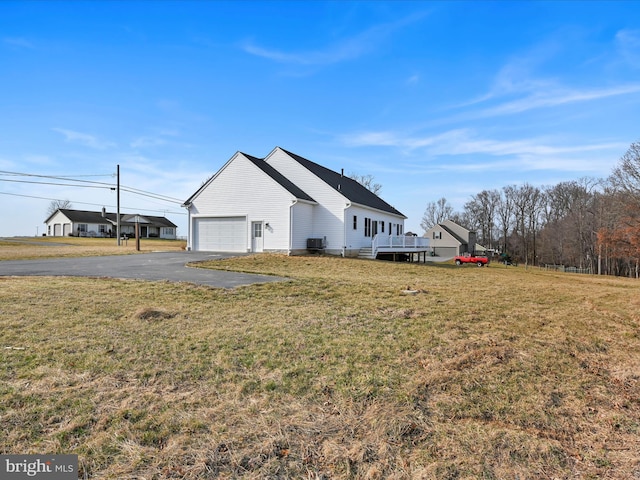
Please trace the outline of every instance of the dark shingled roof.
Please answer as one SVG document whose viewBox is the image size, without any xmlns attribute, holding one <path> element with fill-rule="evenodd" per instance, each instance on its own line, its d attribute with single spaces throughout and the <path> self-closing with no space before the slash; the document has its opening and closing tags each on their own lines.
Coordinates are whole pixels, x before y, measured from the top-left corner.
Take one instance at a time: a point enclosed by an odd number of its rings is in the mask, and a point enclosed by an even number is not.
<svg viewBox="0 0 640 480">
<path fill-rule="evenodd" d="M 397 215 L 405 217 L 404 215 L 358 182 L 349 178 L 293 153 L 281 148 L 286 153 L 311 172 L 352 202 L 361 205 L 366 206 Z"/>
<path fill-rule="evenodd" d="M 234 156 L 238 154 L 242 155 L 259 168 L 266 174 L 293 195 L 297 199 L 315 202 L 315 200 L 311 197 L 262 159 L 260 159 L 251 155 L 238 151 Z M 217 174 L 217 173 L 204 182 L 201 187 L 184 202 L 182 206 L 184 207 L 189 206 L 194 198 L 198 196 L 198 194 L 208 186 L 211 181 Z"/>
<path fill-rule="evenodd" d="M 386 212 L 406 218 L 406 216 L 355 180 L 333 171 L 293 153 L 278 147 L 284 152 L 353 203 Z M 264 160 L 241 152 L 236 152 L 246 158 L 266 174 L 298 199 L 315 202 L 314 199 Z M 184 202 L 183 206 L 189 206 L 193 200 L 211 181 L 217 174 L 211 177 L 193 194 Z"/>
<path fill-rule="evenodd" d="M 84 223 L 101 224 L 110 223 L 115 225 L 117 222 L 117 214 L 107 212 L 104 218 L 101 212 L 66 209 L 59 209 L 66 217 L 74 223 Z M 177 228 L 176 225 L 165 217 L 145 215 L 140 215 L 151 222 L 151 225 L 159 227 L 168 227 Z M 122 225 L 127 225 L 128 223 L 122 221 L 123 217 L 131 215 L 121 213 L 120 216 Z M 44 223 L 48 222 L 51 217 L 49 217 Z"/>
<path fill-rule="evenodd" d="M 262 159 L 254 157 L 245 153 L 241 153 L 249 160 L 275 181 L 298 199 L 315 202 L 316 201 L 301 189 Z"/>
</svg>

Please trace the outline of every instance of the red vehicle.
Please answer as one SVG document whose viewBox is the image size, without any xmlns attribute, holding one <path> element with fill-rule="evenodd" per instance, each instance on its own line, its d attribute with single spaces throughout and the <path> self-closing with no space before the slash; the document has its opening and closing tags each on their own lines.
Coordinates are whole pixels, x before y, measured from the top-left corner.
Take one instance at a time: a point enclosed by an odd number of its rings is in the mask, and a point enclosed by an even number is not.
<svg viewBox="0 0 640 480">
<path fill-rule="evenodd" d="M 479 267 L 483 267 L 489 263 L 489 259 L 485 256 L 479 256 L 473 255 L 469 253 L 465 253 L 465 254 L 454 257 L 455 264 L 459 266 L 466 263 L 476 264 Z"/>
</svg>

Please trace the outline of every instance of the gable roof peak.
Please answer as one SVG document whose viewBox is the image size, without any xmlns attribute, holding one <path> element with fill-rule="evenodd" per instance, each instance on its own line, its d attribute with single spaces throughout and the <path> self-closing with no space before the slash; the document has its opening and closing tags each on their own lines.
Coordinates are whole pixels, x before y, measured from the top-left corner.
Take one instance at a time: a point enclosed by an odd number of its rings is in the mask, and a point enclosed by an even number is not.
<svg viewBox="0 0 640 480">
<path fill-rule="evenodd" d="M 352 178 L 344 175 L 344 169 L 339 173 L 280 147 L 276 147 L 273 151 L 280 150 L 293 159 L 353 203 L 379 210 L 406 218 L 406 216 L 385 201 L 377 195 Z"/>
</svg>

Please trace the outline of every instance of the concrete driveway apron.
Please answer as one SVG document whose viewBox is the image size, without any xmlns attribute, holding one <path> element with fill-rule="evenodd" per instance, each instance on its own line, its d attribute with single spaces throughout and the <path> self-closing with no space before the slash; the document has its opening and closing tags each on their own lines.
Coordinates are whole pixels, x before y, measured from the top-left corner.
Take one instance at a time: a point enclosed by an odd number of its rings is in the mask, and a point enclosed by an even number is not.
<svg viewBox="0 0 640 480">
<path fill-rule="evenodd" d="M 141 254 L 47 259 L 0 261 L 0 276 L 57 276 L 102 277 L 156 281 L 186 282 L 220 288 L 233 288 L 237 286 L 287 280 L 280 277 L 187 267 L 186 263 L 208 260 L 221 259 L 239 255 L 230 253 L 194 252 L 157 252 Z"/>
</svg>

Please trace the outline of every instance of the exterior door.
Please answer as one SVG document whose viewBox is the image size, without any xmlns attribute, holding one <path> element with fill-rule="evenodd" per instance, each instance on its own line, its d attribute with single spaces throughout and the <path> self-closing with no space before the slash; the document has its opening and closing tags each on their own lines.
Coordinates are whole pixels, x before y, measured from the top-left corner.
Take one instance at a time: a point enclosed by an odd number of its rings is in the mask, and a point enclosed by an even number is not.
<svg viewBox="0 0 640 480">
<path fill-rule="evenodd" d="M 263 222 L 252 222 L 252 252 L 262 252 L 264 247 L 263 234 Z"/>
</svg>

